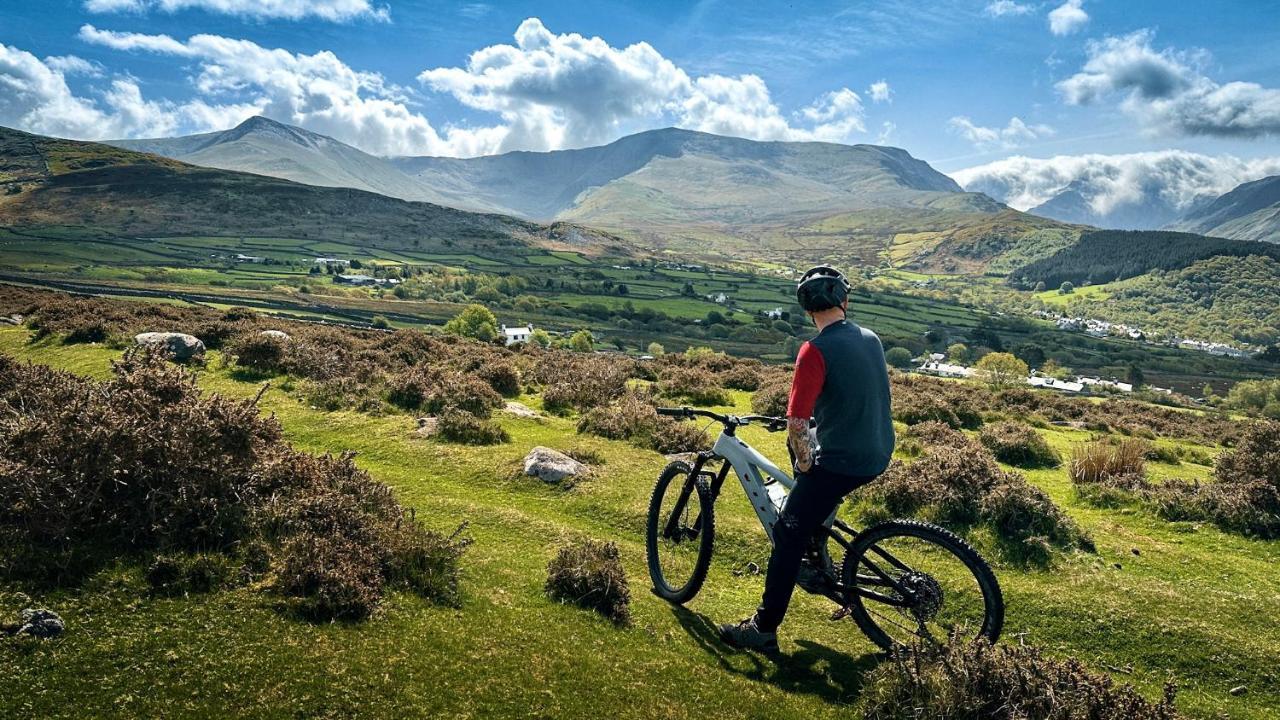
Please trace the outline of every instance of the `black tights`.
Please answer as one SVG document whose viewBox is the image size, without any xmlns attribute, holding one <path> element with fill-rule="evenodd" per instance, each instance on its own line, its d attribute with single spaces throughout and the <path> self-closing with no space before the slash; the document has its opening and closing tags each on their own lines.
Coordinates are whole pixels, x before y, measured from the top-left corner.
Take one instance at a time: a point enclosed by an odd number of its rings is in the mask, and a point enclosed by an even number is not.
<svg viewBox="0 0 1280 720">
<path fill-rule="evenodd" d="M 784 508 L 773 528 L 774 545 L 768 565 L 762 601 L 756 613 L 756 625 L 763 632 L 774 632 L 785 616 L 798 576 L 803 556 L 815 532 L 839 505 L 844 496 L 876 478 L 841 475 L 815 466 L 810 471 L 798 474 L 796 487 L 790 493 Z"/>
</svg>

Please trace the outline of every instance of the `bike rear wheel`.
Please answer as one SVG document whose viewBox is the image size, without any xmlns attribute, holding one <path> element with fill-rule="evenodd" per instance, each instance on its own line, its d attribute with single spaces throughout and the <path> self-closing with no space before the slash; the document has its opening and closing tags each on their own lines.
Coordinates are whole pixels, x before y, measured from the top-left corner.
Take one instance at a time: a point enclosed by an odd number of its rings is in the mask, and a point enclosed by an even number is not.
<svg viewBox="0 0 1280 720">
<path fill-rule="evenodd" d="M 710 473 L 693 474 L 691 467 L 683 462 L 673 462 L 664 469 L 654 489 L 649 508 L 646 537 L 648 567 L 655 594 L 669 601 L 682 604 L 693 598 L 700 590 L 706 578 L 712 554 L 714 538 L 714 523 L 713 502 L 708 484 Z"/>
<path fill-rule="evenodd" d="M 854 620 L 869 639 L 887 651 L 923 641 L 941 643 L 954 634 L 963 639 L 983 638 L 993 643 L 999 638 L 1004 622 L 1004 602 L 997 579 L 984 559 L 967 542 L 941 527 L 919 521 L 897 520 L 878 524 L 862 531 L 848 548 L 842 570 L 842 581 L 849 590 L 845 601 Z"/>
</svg>

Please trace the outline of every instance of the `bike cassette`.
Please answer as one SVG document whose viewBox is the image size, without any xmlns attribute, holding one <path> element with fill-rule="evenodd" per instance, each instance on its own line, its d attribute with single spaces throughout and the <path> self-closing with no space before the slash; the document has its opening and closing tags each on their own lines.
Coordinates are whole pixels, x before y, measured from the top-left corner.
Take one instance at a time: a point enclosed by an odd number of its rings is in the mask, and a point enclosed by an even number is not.
<svg viewBox="0 0 1280 720">
<path fill-rule="evenodd" d="M 918 621 L 925 622 L 933 619 L 942 607 L 944 599 L 943 589 L 937 581 L 932 576 L 925 573 L 909 572 L 898 578 L 898 582 L 910 597 L 911 603 L 909 607 L 910 612 Z"/>
</svg>

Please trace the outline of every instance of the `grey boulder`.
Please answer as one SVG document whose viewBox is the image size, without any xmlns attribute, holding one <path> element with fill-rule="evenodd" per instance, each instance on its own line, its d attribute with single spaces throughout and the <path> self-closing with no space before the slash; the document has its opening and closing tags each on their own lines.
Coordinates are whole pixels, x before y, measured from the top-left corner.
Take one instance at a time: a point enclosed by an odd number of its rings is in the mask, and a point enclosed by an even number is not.
<svg viewBox="0 0 1280 720">
<path fill-rule="evenodd" d="M 524 471 L 525 475 L 537 478 L 548 483 L 559 483 L 568 478 L 577 477 L 587 471 L 587 466 L 561 452 L 546 447 L 536 446 L 526 456 L 524 460 Z"/>
<path fill-rule="evenodd" d="M 156 347 L 165 350 L 175 361 L 184 362 L 203 355 L 205 351 L 205 346 L 203 342 L 194 336 L 188 334 L 172 332 L 146 332 L 135 335 L 135 343 L 140 346 Z"/>
<path fill-rule="evenodd" d="M 283 331 L 272 329 L 260 331 L 259 336 L 268 337 L 283 341 L 287 341 L 291 339 L 291 336 L 287 333 Z"/>
<path fill-rule="evenodd" d="M 17 632 L 19 634 L 26 634 L 41 638 L 49 638 L 57 636 L 63 633 L 65 629 L 65 623 L 57 613 L 47 609 L 35 609 L 29 608 L 21 611 L 20 616 L 20 622 Z"/>
</svg>

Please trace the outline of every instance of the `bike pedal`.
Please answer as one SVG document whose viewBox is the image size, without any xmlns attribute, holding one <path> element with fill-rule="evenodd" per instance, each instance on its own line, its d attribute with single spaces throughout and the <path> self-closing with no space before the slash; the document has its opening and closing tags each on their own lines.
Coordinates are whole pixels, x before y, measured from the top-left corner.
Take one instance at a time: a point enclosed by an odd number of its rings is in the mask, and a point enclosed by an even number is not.
<svg viewBox="0 0 1280 720">
<path fill-rule="evenodd" d="M 836 611 L 834 611 L 830 617 L 830 621 L 835 622 L 839 621 L 848 617 L 852 613 L 851 607 L 846 606 L 838 608 Z"/>
</svg>

